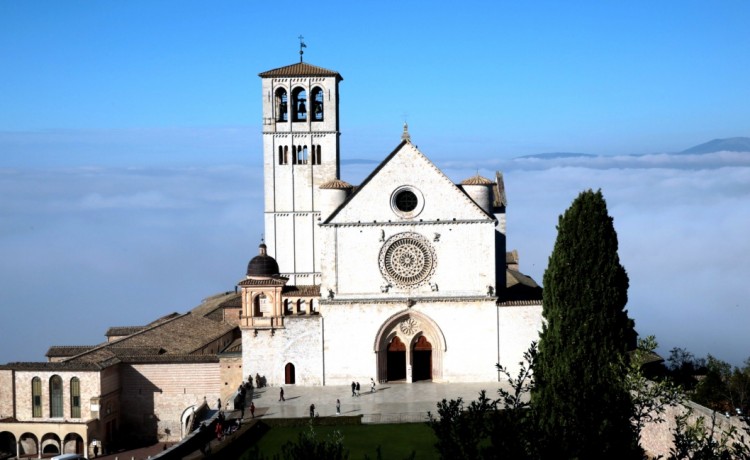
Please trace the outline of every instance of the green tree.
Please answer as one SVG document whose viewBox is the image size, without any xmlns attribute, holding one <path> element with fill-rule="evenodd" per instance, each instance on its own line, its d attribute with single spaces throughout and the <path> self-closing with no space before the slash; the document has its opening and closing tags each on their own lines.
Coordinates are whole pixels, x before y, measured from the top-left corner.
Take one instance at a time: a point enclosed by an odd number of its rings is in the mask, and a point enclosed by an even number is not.
<svg viewBox="0 0 750 460">
<path fill-rule="evenodd" d="M 581 193 L 559 219 L 558 235 L 543 278 L 543 315 L 546 320 L 540 335 L 539 349 L 535 365 L 535 388 L 532 394 L 532 401 L 546 458 L 637 458 L 641 455 L 636 436 L 630 420 L 634 410 L 626 382 L 626 353 L 635 338 L 632 322 L 625 309 L 629 279 L 619 260 L 617 236 L 602 193 L 589 190 Z"/>
</svg>

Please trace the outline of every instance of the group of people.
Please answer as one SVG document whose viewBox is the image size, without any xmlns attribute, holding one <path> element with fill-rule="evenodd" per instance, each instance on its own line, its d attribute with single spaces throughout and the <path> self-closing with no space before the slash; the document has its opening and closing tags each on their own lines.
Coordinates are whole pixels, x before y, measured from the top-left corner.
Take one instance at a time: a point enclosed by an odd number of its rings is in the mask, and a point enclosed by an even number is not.
<svg viewBox="0 0 750 460">
<path fill-rule="evenodd" d="M 360 396 L 360 383 L 355 381 L 352 381 L 351 385 L 352 393 L 352 397 L 359 396 Z M 377 390 L 375 390 L 376 385 L 373 378 L 371 378 L 370 391 L 372 393 L 373 393 Z"/>
</svg>

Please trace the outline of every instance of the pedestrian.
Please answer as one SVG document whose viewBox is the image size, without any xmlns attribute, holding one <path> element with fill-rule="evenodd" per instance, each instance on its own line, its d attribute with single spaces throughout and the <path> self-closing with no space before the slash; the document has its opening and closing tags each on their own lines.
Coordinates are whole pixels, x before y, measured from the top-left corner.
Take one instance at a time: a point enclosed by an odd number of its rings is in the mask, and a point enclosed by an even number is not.
<svg viewBox="0 0 750 460">
<path fill-rule="evenodd" d="M 254 402 L 251 401 L 249 406 L 252 418 L 254 418 L 255 407 Z"/>
<path fill-rule="evenodd" d="M 284 395 L 284 391 L 283 388 L 280 388 L 280 396 L 279 401 L 285 401 Z"/>
<path fill-rule="evenodd" d="M 222 423 L 219 421 L 217 421 L 215 429 L 215 433 L 218 440 L 221 441 L 222 439 L 223 434 L 223 430 Z"/>
<path fill-rule="evenodd" d="M 371 378 L 371 393 L 374 393 L 375 391 L 375 387 L 376 385 L 373 378 Z"/>
<path fill-rule="evenodd" d="M 341 407 L 340 401 L 338 398 L 336 401 L 336 415 L 340 415 L 340 405 Z"/>
<path fill-rule="evenodd" d="M 312 404 L 310 406 L 310 417 L 311 419 L 315 417 L 315 406 L 316 405 Z"/>
<path fill-rule="evenodd" d="M 353 380 L 351 384 L 352 393 L 352 397 L 356 396 L 356 384 Z"/>
<path fill-rule="evenodd" d="M 360 396 L 360 383 L 358 382 L 356 382 L 356 395 L 359 396 Z"/>
<path fill-rule="evenodd" d="M 98 445 L 96 443 L 94 446 L 94 457 L 98 457 L 99 449 Z"/>
<path fill-rule="evenodd" d="M 221 404 L 221 400 L 222 399 L 218 398 L 217 403 L 217 410 L 221 411 L 222 407 Z"/>
</svg>

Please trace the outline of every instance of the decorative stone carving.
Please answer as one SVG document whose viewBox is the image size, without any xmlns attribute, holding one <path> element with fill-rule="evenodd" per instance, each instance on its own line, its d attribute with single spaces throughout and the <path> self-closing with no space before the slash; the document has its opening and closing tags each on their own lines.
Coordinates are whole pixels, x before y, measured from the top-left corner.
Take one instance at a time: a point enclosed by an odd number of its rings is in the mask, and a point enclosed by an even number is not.
<svg viewBox="0 0 750 460">
<path fill-rule="evenodd" d="M 414 335 L 418 330 L 419 324 L 417 320 L 413 318 L 409 317 L 400 323 L 400 328 L 401 332 L 409 336 Z"/>
<path fill-rule="evenodd" d="M 403 232 L 395 235 L 388 239 L 381 249 L 379 257 L 379 264 L 382 275 L 396 286 L 407 287 L 413 287 L 426 283 L 435 271 L 436 259 L 436 254 L 430 242 L 420 234 L 412 232 Z"/>
</svg>

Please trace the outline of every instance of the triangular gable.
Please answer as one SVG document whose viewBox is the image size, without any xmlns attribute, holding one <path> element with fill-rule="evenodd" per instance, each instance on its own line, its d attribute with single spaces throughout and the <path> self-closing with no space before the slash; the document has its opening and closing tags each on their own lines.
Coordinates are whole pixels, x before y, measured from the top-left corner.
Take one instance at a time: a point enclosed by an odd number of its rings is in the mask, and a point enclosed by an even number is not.
<svg viewBox="0 0 750 460">
<path fill-rule="evenodd" d="M 465 220 L 476 221 L 490 221 L 495 219 L 477 205 L 434 164 L 411 143 L 405 140 L 368 176 L 351 196 L 326 220 L 324 224 L 364 223 L 381 222 L 438 221 Z M 395 191 L 404 186 L 414 187 L 420 194 L 424 204 L 417 216 L 405 220 L 393 211 L 391 199 Z"/>
</svg>

